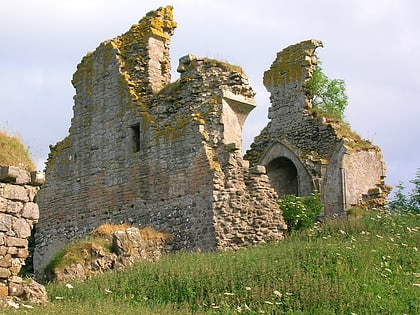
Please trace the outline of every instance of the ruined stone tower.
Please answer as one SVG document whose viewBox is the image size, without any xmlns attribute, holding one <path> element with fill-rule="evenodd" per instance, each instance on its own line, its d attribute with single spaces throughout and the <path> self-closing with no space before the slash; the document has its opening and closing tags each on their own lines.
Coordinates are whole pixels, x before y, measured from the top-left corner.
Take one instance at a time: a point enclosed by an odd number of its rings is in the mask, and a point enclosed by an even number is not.
<svg viewBox="0 0 420 315">
<path fill-rule="evenodd" d="M 322 47 L 322 42 L 315 40 L 308 40 L 288 47 L 279 53 L 269 69 L 264 74 L 264 84 L 271 95 L 271 104 L 268 115 L 270 121 L 253 143 L 245 158 L 251 161 L 251 165 L 265 165 L 272 185 L 279 195 L 290 194 L 305 196 L 315 190 L 320 191 L 325 215 L 343 215 L 348 208 L 354 205 L 384 206 L 388 191 L 384 182 L 385 167 L 380 149 L 351 131 L 347 125 L 338 119 L 333 119 L 314 111 L 304 84 L 311 78 L 317 64 L 316 48 Z"/>
<path fill-rule="evenodd" d="M 100 224 L 125 222 L 142 227 L 149 226 L 170 232 L 175 237 L 175 248 L 211 250 L 219 248 L 235 248 L 264 241 L 281 239 L 286 228 L 275 201 L 277 194 L 270 185 L 263 166 L 251 167 L 241 156 L 242 128 L 246 118 L 255 105 L 254 94 L 245 75 L 240 68 L 219 61 L 188 55 L 180 59 L 178 70 L 182 75 L 176 82 L 170 83 L 169 43 L 176 24 L 173 20 L 171 7 L 165 7 L 149 13 L 126 33 L 114 39 L 103 42 L 95 51 L 86 55 L 78 66 L 72 82 L 76 90 L 71 124 L 68 137 L 51 147 L 46 170 L 46 182 L 38 195 L 40 218 L 37 226 L 34 265 L 37 273 L 41 272 L 53 255 L 71 240 L 85 236 Z"/>
</svg>

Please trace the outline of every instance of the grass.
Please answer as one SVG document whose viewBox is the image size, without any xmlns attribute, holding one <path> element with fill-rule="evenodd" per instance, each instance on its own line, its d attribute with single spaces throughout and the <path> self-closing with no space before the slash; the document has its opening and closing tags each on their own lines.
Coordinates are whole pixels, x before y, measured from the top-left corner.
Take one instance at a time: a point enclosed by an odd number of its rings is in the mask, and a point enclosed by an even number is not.
<svg viewBox="0 0 420 315">
<path fill-rule="evenodd" d="M 30 157 L 29 150 L 27 147 L 25 147 L 18 136 L 10 136 L 5 132 L 0 130 L 0 165 L 7 166 L 15 166 L 30 171 L 34 171 L 36 167 Z"/>
<path fill-rule="evenodd" d="M 140 262 L 129 269 L 110 272 L 83 282 L 71 282 L 73 288 L 68 288 L 65 283 L 51 283 L 46 286 L 51 303 L 29 310 L 24 309 L 14 310 L 8 314 L 202 314 L 420 314 L 420 260 L 418 250 L 420 246 L 420 215 L 411 214 L 397 215 L 369 212 L 362 217 L 328 222 L 312 229 L 289 235 L 284 241 L 246 249 L 235 252 L 187 253 L 182 252 L 166 255 L 157 263 Z"/>
</svg>

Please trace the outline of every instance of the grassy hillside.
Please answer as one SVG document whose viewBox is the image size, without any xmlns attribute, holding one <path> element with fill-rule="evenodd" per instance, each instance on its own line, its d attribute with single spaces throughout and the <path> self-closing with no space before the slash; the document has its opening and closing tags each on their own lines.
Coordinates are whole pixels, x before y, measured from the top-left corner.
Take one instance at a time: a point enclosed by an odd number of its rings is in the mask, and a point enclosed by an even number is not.
<svg viewBox="0 0 420 315">
<path fill-rule="evenodd" d="M 46 285 L 52 304 L 30 310 L 20 309 L 10 313 L 20 314 L 234 314 L 420 314 L 420 215 L 411 214 L 397 215 L 386 215 L 373 212 L 363 218 L 329 222 L 312 230 L 290 235 L 285 241 L 232 252 L 198 253 L 180 253 L 168 255 L 157 263 L 139 263 L 129 270 L 117 271 L 102 275 L 85 282 L 72 282 L 70 288 L 67 283 Z"/>
<path fill-rule="evenodd" d="M 0 130 L 0 165 L 15 166 L 31 171 L 35 170 L 35 166 L 33 162 L 30 157 L 28 148 L 25 147 L 17 136 L 11 136 Z"/>
</svg>

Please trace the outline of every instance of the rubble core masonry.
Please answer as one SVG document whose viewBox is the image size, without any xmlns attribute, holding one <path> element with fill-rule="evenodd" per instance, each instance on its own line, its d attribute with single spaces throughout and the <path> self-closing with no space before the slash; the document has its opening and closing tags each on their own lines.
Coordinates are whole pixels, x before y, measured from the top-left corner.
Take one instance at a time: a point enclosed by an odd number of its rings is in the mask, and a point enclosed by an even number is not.
<svg viewBox="0 0 420 315">
<path fill-rule="evenodd" d="M 70 241 L 86 235 L 102 223 L 127 223 L 141 227 L 150 226 L 158 230 L 166 230 L 174 236 L 174 249 L 201 250 L 234 249 L 258 243 L 282 239 L 287 228 L 276 202 L 279 195 L 286 193 L 306 195 L 315 189 L 320 190 L 327 213 L 343 213 L 352 204 L 357 203 L 365 196 L 371 203 L 375 196 L 367 198 L 369 189 L 382 193 L 379 186 L 384 175 L 381 151 L 374 145 L 360 151 L 339 134 L 334 124 L 313 116 L 308 109 L 312 106 L 304 90 L 305 83 L 311 76 L 317 61 L 315 51 L 321 42 L 310 40 L 290 47 L 279 53 L 271 68 L 264 74 L 264 83 L 271 93 L 270 122 L 256 139 L 244 159 L 242 155 L 242 128 L 247 117 L 255 106 L 254 93 L 242 69 L 221 61 L 189 55 L 180 58 L 178 68 L 180 79 L 171 83 L 169 51 L 170 38 L 176 27 L 172 13 L 172 7 L 168 6 L 149 13 L 123 35 L 101 43 L 95 51 L 87 54 L 78 66 L 72 81 L 75 90 L 73 116 L 68 137 L 51 147 L 46 170 L 46 180 L 37 197 L 41 215 L 36 229 L 35 272 L 40 273 L 55 253 Z"/>
</svg>

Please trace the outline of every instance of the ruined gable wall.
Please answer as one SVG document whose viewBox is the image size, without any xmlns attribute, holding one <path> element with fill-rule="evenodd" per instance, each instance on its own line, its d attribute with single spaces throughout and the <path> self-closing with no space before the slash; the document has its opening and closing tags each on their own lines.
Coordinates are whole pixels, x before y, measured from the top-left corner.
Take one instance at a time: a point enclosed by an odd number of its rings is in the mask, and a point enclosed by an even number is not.
<svg viewBox="0 0 420 315">
<path fill-rule="evenodd" d="M 276 152 L 292 160 L 300 160 L 294 162 L 298 171 L 297 178 L 299 184 L 298 195 L 308 195 L 313 188 L 320 191 L 326 214 L 340 214 L 352 204 L 356 203 L 371 188 L 375 187 L 383 178 L 384 174 L 383 159 L 379 148 L 363 140 L 356 134 L 346 131 L 342 122 L 330 119 L 317 114 L 311 110 L 312 105 L 306 94 L 305 82 L 311 78 L 318 61 L 315 52 L 316 48 L 322 46 L 321 41 L 309 40 L 288 47 L 279 53 L 270 68 L 264 75 L 264 83 L 267 89 L 271 94 L 271 105 L 268 116 L 270 121 L 260 135 L 256 137 L 245 157 L 254 165 L 260 163 L 266 166 L 275 156 Z M 304 188 L 302 184 L 305 180 L 312 182 Z M 304 165 L 307 171 L 301 171 L 300 162 Z M 312 185 L 312 189 L 307 188 Z"/>
<path fill-rule="evenodd" d="M 269 123 L 255 140 L 245 157 L 250 160 L 252 164 L 258 164 L 265 150 L 273 143 L 277 141 L 287 140 L 288 145 L 298 152 L 299 156 L 310 165 L 313 153 L 317 152 L 315 158 L 327 159 L 339 142 L 336 137 L 336 133 L 332 127 L 313 117 L 308 110 L 311 106 L 304 92 L 304 84 L 306 80 L 310 79 L 317 64 L 317 58 L 315 54 L 315 49 L 322 46 L 322 42 L 314 40 L 309 40 L 288 47 L 277 54 L 276 58 L 269 69 L 264 74 L 264 84 L 270 93 L 271 106 L 268 113 Z M 315 176 L 320 176 L 320 169 L 314 167 Z"/>
<path fill-rule="evenodd" d="M 35 257 L 36 265 L 44 268 L 46 261 L 45 257 L 49 258 L 69 240 L 89 232 L 92 228 L 105 220 L 124 221 L 131 217 L 123 209 L 125 189 L 124 184 L 129 185 L 129 170 L 127 166 L 134 157 L 130 146 L 130 124 L 146 121 L 149 116 L 147 105 L 155 89 L 170 80 L 169 54 L 168 49 L 170 36 L 176 24 L 172 19 L 170 6 L 150 13 L 126 33 L 112 40 L 104 42 L 93 52 L 87 54 L 79 65 L 72 82 L 76 90 L 74 109 L 74 114 L 68 136 L 51 149 L 47 167 L 47 182 L 39 196 L 42 218 L 39 224 Z M 161 73 L 159 79 L 149 75 L 152 71 L 156 76 L 157 71 Z M 163 45 L 157 45 L 155 41 L 162 41 Z M 160 65 L 156 71 L 156 63 Z"/>
</svg>

